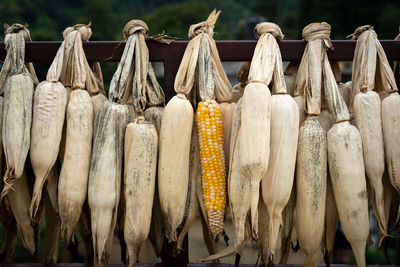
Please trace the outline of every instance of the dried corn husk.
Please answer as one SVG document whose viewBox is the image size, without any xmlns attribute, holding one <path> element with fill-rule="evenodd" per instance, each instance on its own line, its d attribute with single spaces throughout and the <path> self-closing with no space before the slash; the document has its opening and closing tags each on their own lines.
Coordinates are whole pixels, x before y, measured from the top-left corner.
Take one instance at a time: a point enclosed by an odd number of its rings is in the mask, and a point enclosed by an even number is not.
<svg viewBox="0 0 400 267">
<path fill-rule="evenodd" d="M 93 111 L 89 94 L 84 90 L 77 89 L 72 92 L 67 109 L 67 134 L 64 160 L 61 169 L 58 189 L 59 197 L 59 210 L 61 222 L 61 233 L 67 240 L 71 240 L 80 216 L 81 210 L 87 194 L 87 185 L 89 173 L 90 157 L 92 148 L 93 124 Z"/>
<path fill-rule="evenodd" d="M 0 258 L 2 263 L 8 263 L 12 262 L 12 255 L 14 251 L 15 245 L 17 241 L 18 233 L 18 227 L 15 219 L 10 210 L 5 207 L 7 203 L 3 203 L 0 207 L 0 221 L 5 229 L 5 233 L 4 242 L 2 245 L 0 252 Z"/>
<path fill-rule="evenodd" d="M 41 200 L 42 190 L 50 171 L 57 160 L 64 122 L 67 99 L 67 94 L 63 85 L 58 81 L 58 77 L 52 77 L 60 74 L 53 70 L 62 62 L 63 54 L 59 50 L 54 61 L 49 70 L 47 80 L 39 84 L 35 92 L 33 104 L 33 112 L 30 151 L 30 156 L 31 162 L 36 179 L 30 211 L 31 217 L 35 217 L 39 205 Z"/>
<path fill-rule="evenodd" d="M 294 96 L 296 82 L 297 78 L 297 74 L 299 66 L 299 63 L 289 62 L 284 72 L 285 82 L 288 94 L 292 96 Z"/>
<path fill-rule="evenodd" d="M 187 47 L 177 74 L 175 82 L 175 90 L 177 94 L 167 105 L 164 111 L 163 116 L 160 134 L 160 138 L 159 187 L 160 199 L 166 225 L 166 234 L 170 241 L 175 241 L 176 237 L 176 228 L 180 225 L 183 220 L 188 189 L 189 157 L 193 110 L 185 95 L 188 95 L 195 84 L 199 89 L 201 99 L 213 99 L 215 98 L 221 102 L 227 102 L 231 100 L 231 88 L 229 82 L 221 64 L 215 42 L 212 38 L 214 25 L 220 13 L 214 10 L 210 15 L 206 21 L 191 26 L 189 30 L 189 36 L 191 39 Z M 198 74 L 204 78 L 196 77 L 197 68 L 199 68 Z M 174 157 L 169 156 L 170 151 L 174 151 Z M 179 119 L 176 114 L 182 114 Z M 212 225 L 210 230 L 213 231 Z"/>
<path fill-rule="evenodd" d="M 232 126 L 230 152 L 230 167 L 228 177 L 228 192 L 230 208 L 233 218 L 235 235 L 234 244 L 236 253 L 240 253 L 248 237 L 246 236 L 245 231 L 246 218 L 250 207 L 250 201 L 251 196 L 250 185 L 250 180 L 245 178 L 240 171 L 239 160 L 240 142 L 241 128 L 240 130 L 241 122 L 241 115 L 242 99 L 240 99 L 236 105 L 232 121 Z"/>
<path fill-rule="evenodd" d="M 395 144 L 388 140 L 397 135 L 392 132 L 396 127 L 393 123 L 396 119 L 400 119 L 399 115 L 395 114 L 392 109 L 396 102 L 400 104 L 400 97 L 397 92 L 397 88 L 394 76 L 383 49 L 378 40 L 375 32 L 371 26 L 367 25 L 357 28 L 353 35 L 353 39 L 358 39 L 354 56 L 352 83 L 353 108 L 357 126 L 360 131 L 363 143 L 365 169 L 373 192 L 376 209 L 375 215 L 377 218 L 380 230 L 381 237 L 380 243 L 387 234 L 387 226 L 388 222 L 384 212 L 384 199 L 382 178 L 384 171 L 385 165 L 384 150 L 386 153 L 386 158 L 389 171 L 394 162 L 390 161 L 395 149 Z M 384 89 L 392 95 L 387 97 L 382 101 L 382 105 L 378 94 L 372 90 L 380 91 Z M 393 140 L 400 140 L 396 136 Z"/>
<path fill-rule="evenodd" d="M 274 262 L 275 251 L 283 210 L 289 200 L 294 179 L 294 174 L 296 158 L 299 124 L 299 112 L 296 103 L 287 92 L 284 78 L 281 55 L 276 41 L 271 50 L 273 58 L 270 64 L 274 66 L 273 73 L 273 81 L 274 85 L 271 100 L 271 112 L 270 153 L 266 175 L 262 179 L 262 195 L 265 206 L 264 216 L 259 215 L 259 225 L 264 225 L 266 229 L 260 229 L 260 242 L 265 242 L 261 247 L 261 262 Z M 260 23 L 256 27 L 257 34 L 261 34 L 257 30 L 261 29 L 265 32 L 269 31 L 279 39 L 283 37 L 278 26 L 271 23 Z M 270 60 L 268 56 L 265 60 Z"/>
<path fill-rule="evenodd" d="M 277 25 L 270 23 L 261 23 L 256 26 L 255 33 L 259 40 L 255 49 L 249 73 L 249 79 L 250 83 L 246 86 L 242 99 L 241 116 L 239 156 L 240 160 L 240 170 L 243 174 L 245 178 L 250 180 L 251 199 L 250 200 L 251 204 L 250 208 L 253 231 L 253 235 L 257 238 L 257 209 L 259 194 L 259 189 L 261 178 L 266 176 L 270 150 L 270 130 L 271 108 L 271 96 L 268 86 L 273 80 L 275 88 L 284 88 L 284 80 L 283 71 L 278 72 L 279 67 L 276 60 L 279 50 L 275 38 L 282 39 L 283 35 Z"/>
<path fill-rule="evenodd" d="M 156 177 L 156 181 L 154 193 L 154 197 L 153 204 L 149 237 L 150 241 L 155 252 L 158 258 L 160 256 L 162 251 L 165 233 L 164 232 L 164 225 L 159 196 L 158 189 L 158 177 Z M 144 116 L 146 120 L 154 125 L 156 130 L 159 137 L 160 132 L 162 115 L 164 110 L 164 107 L 148 107 L 144 112 Z"/>
<path fill-rule="evenodd" d="M 90 94 L 94 95 L 103 93 L 102 77 L 97 78 L 90 68 L 85 56 L 82 44 L 82 41 L 87 41 L 92 33 L 89 25 L 80 24 L 67 28 L 63 33 L 65 41 L 60 49 L 63 54 L 63 61 L 56 66 L 61 76 L 60 78 L 64 86 L 73 89 L 68 98 L 64 145 L 64 151 L 60 151 L 62 154 L 62 164 L 58 189 L 58 202 L 61 225 L 61 233 L 68 241 L 73 239 L 73 234 L 81 214 L 82 207 L 86 199 L 89 174 L 90 160 L 92 148 L 93 127 L 94 119 L 92 102 L 95 98 L 99 98 L 101 103 L 101 97 L 93 96 L 92 100 Z M 100 76 L 98 66 L 97 66 L 97 76 Z"/>
<path fill-rule="evenodd" d="M 16 221 L 21 232 L 22 241 L 26 249 L 32 254 L 36 251 L 37 247 L 37 241 L 36 230 L 33 224 L 29 215 L 29 210 L 31 199 L 31 192 L 28 183 L 28 178 L 26 174 L 25 167 L 22 176 L 18 179 L 16 181 L 14 185 L 15 190 L 11 190 L 7 195 L 7 199 L 10 206 L 11 211 Z"/>
<path fill-rule="evenodd" d="M 336 226 L 338 222 L 339 218 L 333 191 L 330 175 L 328 171 L 327 176 L 326 203 L 325 206 L 325 220 L 323 237 L 322 242 L 321 250 L 324 255 L 325 264 L 329 264 L 331 261 L 334 243 L 336 231 Z M 325 105 L 321 111 L 320 116 L 319 114 L 318 119 L 323 129 L 327 132 L 329 131 L 334 123 L 331 115 L 327 109 L 327 101 L 322 101 Z"/>
<path fill-rule="evenodd" d="M 350 105 L 351 87 L 351 81 L 349 81 L 345 83 L 338 83 L 338 88 L 348 108 Z"/>
<path fill-rule="evenodd" d="M 221 112 L 223 125 L 224 145 L 225 163 L 226 173 L 228 173 L 229 169 L 229 162 L 230 154 L 229 156 L 230 148 L 230 140 L 231 134 L 232 118 L 233 114 L 236 103 L 232 102 L 233 103 L 225 102 L 224 102 L 219 104 L 219 105 Z"/>
<path fill-rule="evenodd" d="M 128 124 L 126 131 L 125 142 L 125 173 L 124 177 L 125 199 L 125 216 L 124 233 L 127 246 L 127 266 L 134 266 L 137 260 L 137 256 L 140 249 L 146 239 L 150 229 L 151 217 L 151 212 L 154 196 L 156 173 L 157 159 L 158 137 L 154 125 L 145 122 L 143 117 L 139 117 L 138 121 L 133 123 Z"/>
<path fill-rule="evenodd" d="M 60 219 L 57 215 L 50 200 L 47 190 L 44 198 L 44 202 L 46 214 L 46 223 L 44 243 L 44 255 L 43 262 L 46 264 L 56 264 L 58 259 L 58 247 L 59 237 L 60 223 Z"/>
<path fill-rule="evenodd" d="M 151 122 L 146 122 L 143 116 L 146 106 L 154 106 L 164 104 L 164 95 L 157 81 L 152 67 L 149 61 L 149 55 L 145 40 L 148 28 L 143 21 L 134 20 L 127 23 L 124 29 L 124 36 L 128 39 L 123 56 L 114 77 L 120 77 L 112 80 L 118 85 L 127 87 L 119 87 L 120 91 L 112 91 L 116 98 L 118 92 L 119 101 L 128 104 L 133 104 L 134 112 L 139 115 L 133 122 L 127 125 L 125 139 L 125 156 L 124 193 L 123 202 L 120 207 L 124 206 L 125 210 L 123 216 L 123 232 L 127 251 L 126 264 L 133 267 L 137 260 L 139 250 L 147 238 L 150 228 L 156 178 L 158 135 L 156 128 Z M 159 126 L 161 120 L 160 113 L 148 112 Z M 151 109 L 160 110 L 155 107 Z"/>
<path fill-rule="evenodd" d="M 125 128 L 129 121 L 129 111 L 126 105 L 121 105 L 106 100 L 95 119 L 95 124 L 93 146 L 90 167 L 88 189 L 88 200 L 90 208 L 94 253 L 94 264 L 103 266 L 107 264 L 115 226 L 117 217 L 118 205 L 120 197 L 122 170 L 123 144 Z"/>
<path fill-rule="evenodd" d="M 86 200 L 82 208 L 81 215 L 79 219 L 78 226 L 79 234 L 82 239 L 84 243 L 85 249 L 85 264 L 90 265 L 94 264 L 93 263 L 94 251 L 93 247 L 93 243 L 91 227 L 91 219 L 90 208 L 88 203 L 88 199 L 86 197 Z"/>
<path fill-rule="evenodd" d="M 293 231 L 294 225 L 294 217 L 296 202 L 296 190 L 295 183 L 293 183 L 293 185 L 291 193 L 289 200 L 284 209 L 282 213 L 282 221 L 283 225 L 281 233 L 281 248 L 280 259 L 279 264 L 287 264 L 291 247 L 292 229 Z"/>
<path fill-rule="evenodd" d="M 326 131 L 322 128 L 317 116 L 321 113 L 322 65 L 327 48 L 332 48 L 329 37 L 330 31 L 330 24 L 324 23 L 311 23 L 303 29 L 303 37 L 308 42 L 301 61 L 297 76 L 295 92 L 296 96 L 303 95 L 304 99 L 304 105 L 307 116 L 300 129 L 299 135 L 296 171 L 296 191 L 297 195 L 296 206 L 296 230 L 301 249 L 308 255 L 302 266 L 316 266 L 317 261 L 316 257 L 321 243 L 324 227 L 326 191 L 327 165 Z"/>
<path fill-rule="evenodd" d="M 194 37 L 192 42 L 197 42 L 200 38 L 199 52 L 197 62 L 197 71 L 195 79 L 195 85 L 198 91 L 199 101 L 196 114 L 197 120 L 197 129 L 199 136 L 198 140 L 200 148 L 200 160 L 202 164 L 202 191 L 204 198 L 208 223 L 212 236 L 217 240 L 223 232 L 223 228 L 226 202 L 226 152 L 229 147 L 225 147 L 225 143 L 229 143 L 230 137 L 232 115 L 235 103 L 229 103 L 232 94 L 230 85 L 219 58 L 218 52 L 215 48 L 215 43 L 212 38 L 213 34 L 212 29 L 220 13 L 214 10 L 205 23 L 208 26 L 196 25 L 191 27 L 189 34 Z M 215 135 L 211 136 L 212 141 L 208 139 L 206 122 L 208 119 L 211 127 L 215 127 Z M 203 32 L 195 27 L 209 27 L 208 31 Z M 211 150 L 210 156 L 215 158 L 210 159 L 207 155 L 210 148 Z M 215 99 L 221 102 L 218 106 Z M 222 129 L 217 125 L 221 122 Z M 223 135 L 223 145 L 220 139 Z M 207 142 L 203 139 L 207 137 Z M 213 160 L 213 164 L 208 164 Z M 222 164 L 225 164 L 221 170 Z"/>
<path fill-rule="evenodd" d="M 164 103 L 164 95 L 155 78 L 154 72 L 148 61 L 148 51 L 145 40 L 148 29 L 147 25 L 142 21 L 136 20 L 131 20 L 125 26 L 123 31 L 127 44 L 117 69 L 110 84 L 110 91 L 109 98 L 111 102 L 105 102 L 96 120 L 96 128 L 95 135 L 100 137 L 94 140 L 94 147 L 98 146 L 97 151 L 93 152 L 91 166 L 96 166 L 92 173 L 91 167 L 89 183 L 89 204 L 91 208 L 91 218 L 95 256 L 95 264 L 107 264 L 111 244 L 118 211 L 132 206 L 136 200 L 126 198 L 120 203 L 121 186 L 120 182 L 121 172 L 121 153 L 125 128 L 130 119 L 128 104 L 132 104 L 136 113 L 142 116 L 146 105 L 154 106 Z M 127 248 L 129 252 L 129 263 L 134 265 L 136 253 L 140 244 L 135 243 L 137 238 L 147 237 L 150 226 L 150 209 L 152 205 L 147 209 L 148 219 L 143 226 L 142 231 L 135 231 L 135 226 L 126 224 L 131 218 L 126 215 L 119 219 L 125 222 L 125 232 L 131 233 L 135 232 L 136 235 L 127 240 Z M 102 151 L 109 149 L 109 145 L 104 145 L 104 137 L 112 144 L 111 158 L 115 161 L 108 173 L 101 173 L 103 167 L 97 164 L 97 157 L 101 160 L 108 160 L 102 155 Z M 108 183 L 114 188 L 111 197 L 102 202 L 97 201 L 107 190 L 103 183 Z M 102 134 L 104 127 L 117 127 L 117 131 L 109 132 L 110 137 Z M 153 201 L 154 194 L 150 192 L 150 197 Z M 97 214 L 105 217 L 100 219 Z M 104 219 L 107 223 L 104 226 Z"/>
<path fill-rule="evenodd" d="M 184 223 L 178 237 L 176 248 L 178 250 L 182 250 L 182 245 L 185 237 L 194 222 L 197 218 L 199 211 L 199 202 L 197 189 L 197 184 L 200 183 L 201 185 L 201 171 L 200 152 L 198 136 L 197 129 L 193 126 L 191 139 L 190 160 L 189 176 L 190 178 L 189 183 L 187 204 L 186 205 L 186 211 Z M 194 125 L 196 122 L 194 119 Z"/>
<path fill-rule="evenodd" d="M 334 245 L 335 238 L 337 225 L 339 218 L 335 199 L 330 175 L 328 174 L 327 182 L 325 214 L 325 227 L 323 237 L 323 245 L 321 249 L 324 255 L 324 259 L 326 264 L 330 264 L 332 261 Z"/>
<path fill-rule="evenodd" d="M 243 94 L 244 89 L 247 84 L 248 80 L 248 76 L 251 62 L 244 62 L 241 67 L 238 71 L 237 75 L 237 79 L 239 83 L 235 85 L 232 89 L 232 101 L 236 103 L 237 103 L 242 96 Z"/>
<path fill-rule="evenodd" d="M 179 94 L 170 100 L 164 109 L 160 132 L 159 154 L 158 175 L 158 186 L 161 208 L 164 219 L 166 233 L 166 237 L 171 241 L 175 241 L 177 237 L 176 230 L 181 223 L 184 217 L 188 188 L 189 163 L 190 143 L 193 120 L 193 109 L 189 102 L 184 94 Z"/>
<path fill-rule="evenodd" d="M 362 153 L 362 145 L 361 136 L 357 128 L 349 123 L 350 115 L 347 107 L 340 93 L 326 53 L 325 52 L 322 66 L 325 98 L 330 112 L 335 123 L 329 131 L 327 135 L 328 151 L 329 169 L 333 190 L 340 219 L 345 235 L 352 247 L 358 266 L 366 266 L 365 259 L 365 250 L 369 233 L 368 203 L 366 195 L 366 184 L 364 164 Z M 330 251 L 327 249 L 328 256 Z"/>
<path fill-rule="evenodd" d="M 30 132 L 32 116 L 32 101 L 34 86 L 32 77 L 24 63 L 25 53 L 25 41 L 30 39 L 28 30 L 23 25 L 15 24 L 10 27 L 6 28 L 6 36 L 5 41 L 7 53 L 6 59 L 0 73 L 0 89 L 1 95 L 4 91 L 3 120 L 3 124 L 2 139 L 7 168 L 4 178 L 4 185 L 1 196 L 3 198 L 12 189 L 15 182 L 22 174 L 30 143 Z"/>
</svg>

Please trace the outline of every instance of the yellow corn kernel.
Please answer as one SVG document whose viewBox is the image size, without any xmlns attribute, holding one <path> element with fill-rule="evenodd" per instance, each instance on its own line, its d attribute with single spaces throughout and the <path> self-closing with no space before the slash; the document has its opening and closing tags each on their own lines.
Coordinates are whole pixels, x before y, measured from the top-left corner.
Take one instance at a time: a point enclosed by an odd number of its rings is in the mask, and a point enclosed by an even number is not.
<svg viewBox="0 0 400 267">
<path fill-rule="evenodd" d="M 215 238 L 222 234 L 224 221 L 224 216 L 226 201 L 226 184 L 225 161 L 223 142 L 223 129 L 221 112 L 217 103 L 213 100 L 209 101 L 199 102 L 197 110 L 197 127 L 199 138 L 199 140 L 202 174 L 202 182 L 204 202 L 206 207 L 211 232 Z"/>
</svg>

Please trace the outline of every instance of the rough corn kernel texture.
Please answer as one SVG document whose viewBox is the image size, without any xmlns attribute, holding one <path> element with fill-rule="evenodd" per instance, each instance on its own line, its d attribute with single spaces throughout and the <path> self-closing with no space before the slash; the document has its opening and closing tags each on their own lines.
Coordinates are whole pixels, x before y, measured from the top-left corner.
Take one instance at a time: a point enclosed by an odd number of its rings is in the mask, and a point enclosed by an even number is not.
<svg viewBox="0 0 400 267">
<path fill-rule="evenodd" d="M 224 143 L 222 118 L 220 109 L 215 100 L 207 100 L 199 103 L 197 111 L 197 126 L 199 138 L 200 152 L 202 175 L 202 183 L 204 202 L 208 214 L 208 218 L 211 232 L 214 237 L 218 237 L 223 232 L 224 216 L 226 201 L 226 177 L 225 166 Z"/>
</svg>

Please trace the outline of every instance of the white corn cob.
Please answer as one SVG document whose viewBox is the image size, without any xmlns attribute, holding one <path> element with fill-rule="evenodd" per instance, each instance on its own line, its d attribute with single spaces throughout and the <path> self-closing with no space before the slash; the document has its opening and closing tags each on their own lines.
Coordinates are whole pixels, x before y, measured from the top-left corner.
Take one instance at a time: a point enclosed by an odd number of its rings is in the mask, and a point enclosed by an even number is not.
<svg viewBox="0 0 400 267">
<path fill-rule="evenodd" d="M 30 137 L 32 114 L 32 101 L 34 89 L 32 78 L 26 73 L 21 73 L 8 78 L 4 87 L 3 121 L 2 135 L 4 152 L 6 160 L 7 168 L 4 178 L 4 187 L 2 191 L 2 197 L 4 197 L 12 188 L 13 183 L 22 175 L 30 144 Z"/>
<path fill-rule="evenodd" d="M 268 261 L 273 262 L 274 260 L 275 251 L 283 210 L 289 200 L 293 186 L 299 128 L 299 114 L 297 105 L 290 95 L 286 94 L 273 94 L 271 101 L 271 117 L 270 154 L 267 173 L 262 180 L 262 191 L 263 199 L 268 211 L 268 237 L 269 241 L 267 250 L 262 252 L 261 258 L 262 262 Z"/>
<path fill-rule="evenodd" d="M 158 188 L 162 212 L 163 212 L 167 238 L 171 241 L 176 241 L 177 237 L 176 230 L 182 222 L 186 204 L 189 176 L 189 164 L 190 144 L 193 121 L 193 109 L 190 103 L 183 94 L 178 94 L 171 99 L 166 106 L 163 113 L 160 132 L 158 173 Z"/>
<path fill-rule="evenodd" d="M 352 126 L 348 121 L 344 121 L 335 124 L 328 133 L 328 151 L 329 169 L 337 207 L 341 223 L 345 234 L 351 245 L 357 261 L 358 266 L 366 266 L 365 261 L 365 248 L 369 233 L 368 204 L 364 165 L 362 154 L 363 149 L 360 135 L 356 127 Z"/>
<path fill-rule="evenodd" d="M 90 160 L 92 148 L 93 126 L 93 109 L 91 100 L 89 94 L 86 90 L 79 90 L 74 90 L 71 94 L 67 109 L 67 117 L 66 140 L 65 152 L 59 179 L 58 194 L 58 201 L 59 213 L 61 221 L 61 233 L 67 240 L 71 240 L 80 216 L 82 207 L 87 195 L 87 187 L 89 175 Z"/>
<path fill-rule="evenodd" d="M 353 105 L 356 125 L 361 135 L 363 146 L 363 155 L 365 166 L 365 170 L 374 195 L 374 199 L 377 210 L 377 214 L 375 214 L 382 234 L 386 236 L 386 221 L 384 211 L 383 189 L 382 178 L 385 166 L 384 151 L 383 134 L 382 127 L 381 102 L 378 94 L 373 91 L 368 91 L 370 92 L 356 94 Z"/>
<path fill-rule="evenodd" d="M 125 163 L 124 167 L 125 211 L 124 237 L 127 247 L 127 266 L 134 266 L 137 260 L 138 253 L 144 242 L 147 238 L 150 228 L 156 176 L 158 140 L 157 132 L 153 124 L 145 122 L 141 116 L 138 121 L 127 125 L 125 136 Z"/>
<path fill-rule="evenodd" d="M 398 158 L 400 155 L 400 150 L 398 149 L 400 144 L 400 120 L 398 112 L 397 112 L 400 107 L 400 97 L 398 92 L 396 92 L 391 94 L 382 101 L 382 125 L 384 141 L 385 149 L 386 163 L 388 168 L 389 174 L 390 179 L 393 186 L 400 193 L 400 158 Z"/>
<path fill-rule="evenodd" d="M 43 187 L 51 170 L 57 159 L 62 135 L 62 131 L 64 123 L 67 100 L 66 90 L 62 84 L 58 82 L 56 83 L 45 81 L 38 85 L 35 91 L 33 107 L 33 112 L 31 136 L 30 151 L 30 156 L 32 167 L 36 177 L 30 210 L 31 218 L 35 217 L 39 205 L 41 200 L 42 192 Z"/>
<path fill-rule="evenodd" d="M 266 175 L 270 151 L 270 130 L 271 108 L 271 95 L 267 85 L 260 83 L 249 83 L 246 87 L 242 98 L 241 107 L 241 122 L 239 138 L 240 138 L 239 152 L 240 166 L 240 171 L 250 182 L 251 199 L 250 204 L 251 217 L 254 235 L 257 235 L 257 210 L 259 194 L 259 188 L 262 177 Z"/>
<path fill-rule="evenodd" d="M 89 177 L 88 190 L 88 200 L 91 212 L 91 220 L 93 241 L 94 253 L 94 263 L 97 265 L 107 265 L 108 260 L 116 223 L 119 200 L 120 200 L 122 174 L 123 144 L 125 129 L 129 121 L 129 111 L 126 105 L 120 105 L 106 100 L 96 117 L 95 124 L 92 154 L 91 156 Z"/>
<path fill-rule="evenodd" d="M 327 156 L 326 133 L 320 124 L 317 116 L 308 116 L 301 127 L 299 133 L 296 170 L 296 187 L 297 191 L 296 204 L 296 230 L 300 246 L 307 256 L 304 266 L 315 266 L 317 253 L 320 247 L 324 225 L 326 190 L 327 168 Z"/>
</svg>

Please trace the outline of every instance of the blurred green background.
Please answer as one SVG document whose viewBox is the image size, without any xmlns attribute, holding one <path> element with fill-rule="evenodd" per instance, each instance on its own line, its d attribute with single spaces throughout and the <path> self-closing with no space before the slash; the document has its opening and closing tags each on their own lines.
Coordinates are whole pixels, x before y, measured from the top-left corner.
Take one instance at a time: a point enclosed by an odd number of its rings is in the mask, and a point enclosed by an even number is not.
<svg viewBox="0 0 400 267">
<path fill-rule="evenodd" d="M 190 25 L 205 20 L 213 7 L 223 11 L 216 26 L 214 38 L 218 40 L 247 39 L 254 39 L 253 29 L 256 24 L 262 21 L 271 21 L 276 23 L 281 27 L 286 39 L 301 39 L 301 32 L 304 26 L 312 22 L 325 21 L 332 25 L 331 39 L 344 39 L 353 32 L 355 28 L 361 25 L 369 24 L 374 26 L 379 39 L 393 39 L 399 32 L 400 0 L 327 0 L 323 1 L 311 0 L 230 0 L 182 1 L 176 0 L 169 1 L 159 0 L 68 0 L 50 1 L 46 0 L 0 0 L 0 22 L 5 23 L 29 23 L 32 41 L 45 40 L 62 40 L 62 31 L 67 27 L 79 23 L 85 23 L 92 21 L 93 34 L 90 40 L 122 40 L 122 29 L 127 21 L 138 18 L 144 20 L 149 26 L 151 35 L 165 31 L 168 35 L 187 40 L 187 32 Z M 400 256 L 399 234 L 391 232 L 397 238 L 389 239 L 388 244 L 388 253 L 391 264 L 400 264 Z M 387 264 L 383 251 L 377 249 L 375 245 L 367 249 L 367 264 Z M 14 258 L 20 261 L 32 262 L 41 260 L 41 255 L 29 256 L 19 239 Z M 108 84 L 116 68 L 116 63 L 102 63 L 105 84 Z M 34 64 L 40 80 L 44 79 L 49 63 Z M 0 245 L 4 240 L 4 229 L 0 224 Z M 68 245 L 63 242 L 60 246 L 60 258 Z M 39 251 L 43 249 L 42 236 Z M 84 260 L 80 255 L 77 261 Z"/>
</svg>

